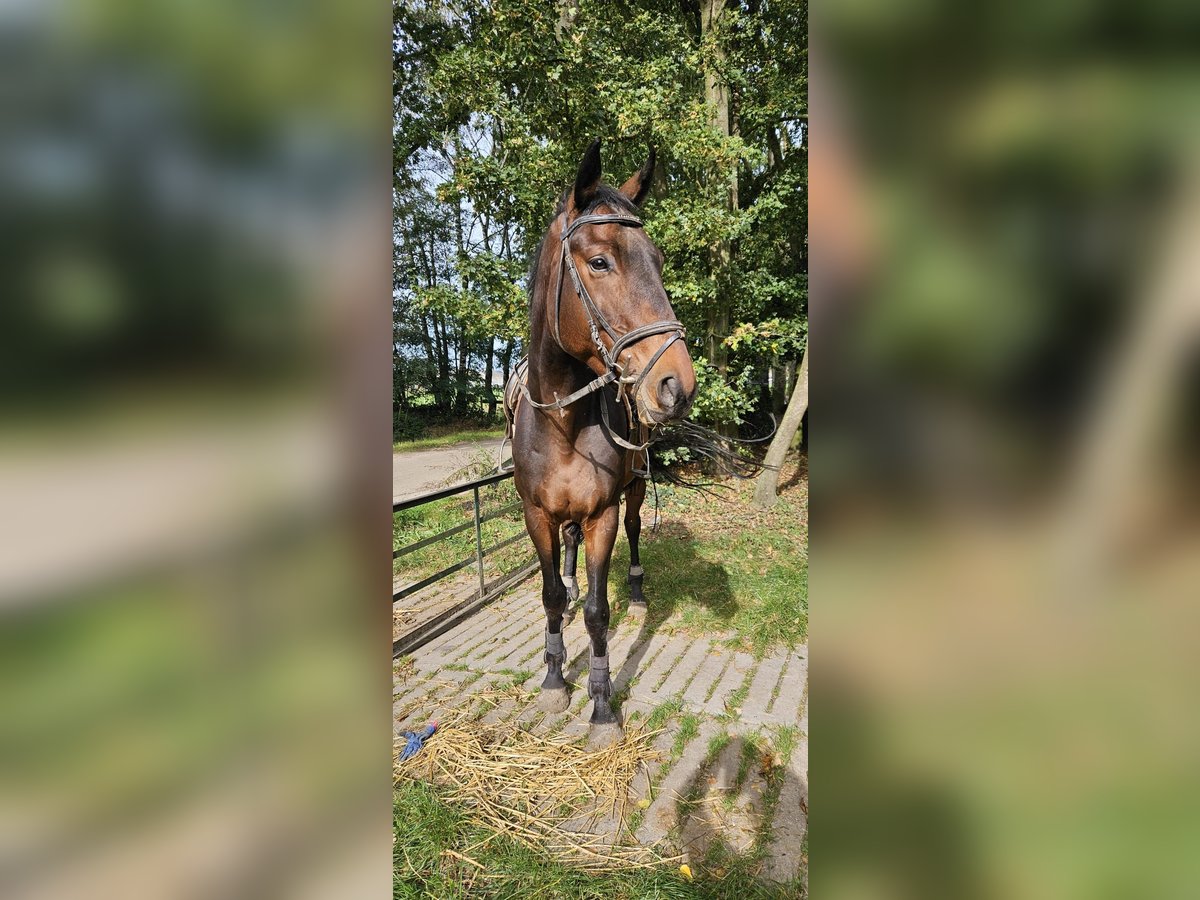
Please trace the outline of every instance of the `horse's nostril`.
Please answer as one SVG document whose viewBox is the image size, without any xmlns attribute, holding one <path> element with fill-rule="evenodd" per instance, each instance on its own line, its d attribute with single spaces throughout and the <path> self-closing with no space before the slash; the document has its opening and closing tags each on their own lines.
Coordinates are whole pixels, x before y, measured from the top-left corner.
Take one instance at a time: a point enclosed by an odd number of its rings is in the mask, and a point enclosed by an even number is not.
<svg viewBox="0 0 1200 900">
<path fill-rule="evenodd" d="M 659 400 L 663 408 L 673 411 L 682 405 L 684 399 L 682 387 L 677 379 L 673 376 L 667 376 L 661 380 L 658 390 Z"/>
</svg>

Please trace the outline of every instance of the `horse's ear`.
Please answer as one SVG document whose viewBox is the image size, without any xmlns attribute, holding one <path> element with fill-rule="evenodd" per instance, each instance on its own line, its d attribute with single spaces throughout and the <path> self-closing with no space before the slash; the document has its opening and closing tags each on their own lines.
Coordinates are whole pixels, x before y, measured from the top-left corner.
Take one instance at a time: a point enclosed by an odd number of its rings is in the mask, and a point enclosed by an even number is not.
<svg viewBox="0 0 1200 900">
<path fill-rule="evenodd" d="M 573 198 L 576 209 L 581 211 L 587 208 L 594 198 L 600 183 L 601 175 L 600 139 L 596 139 L 590 145 L 585 153 L 578 170 L 574 187 Z"/>
<path fill-rule="evenodd" d="M 650 148 L 647 160 L 641 169 L 627 180 L 620 188 L 620 192 L 632 201 L 635 205 L 640 207 L 650 190 L 655 164 L 656 156 L 654 148 Z"/>
</svg>

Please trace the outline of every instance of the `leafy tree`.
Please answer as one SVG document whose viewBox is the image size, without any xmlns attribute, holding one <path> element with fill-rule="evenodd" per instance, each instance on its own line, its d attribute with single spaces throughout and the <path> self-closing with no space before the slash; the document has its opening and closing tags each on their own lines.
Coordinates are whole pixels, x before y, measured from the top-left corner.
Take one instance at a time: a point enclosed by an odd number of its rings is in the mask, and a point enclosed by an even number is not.
<svg viewBox="0 0 1200 900">
<path fill-rule="evenodd" d="M 527 328 L 524 270 L 587 143 L 596 135 L 605 139 L 605 170 L 618 180 L 641 164 L 650 145 L 658 151 L 659 167 L 645 214 L 648 232 L 668 258 L 663 283 L 687 331 L 702 385 L 695 416 L 731 427 L 753 413 L 781 409 L 790 391 L 806 328 L 806 67 L 807 3 L 803 2 L 547 2 L 496 0 L 482 4 L 394 2 L 396 245 L 407 274 L 397 279 L 397 356 L 416 359 L 450 387 L 433 394 L 437 407 L 451 406 L 468 393 L 454 377 L 475 372 L 462 350 L 489 374 L 494 356 L 508 369 Z"/>
</svg>

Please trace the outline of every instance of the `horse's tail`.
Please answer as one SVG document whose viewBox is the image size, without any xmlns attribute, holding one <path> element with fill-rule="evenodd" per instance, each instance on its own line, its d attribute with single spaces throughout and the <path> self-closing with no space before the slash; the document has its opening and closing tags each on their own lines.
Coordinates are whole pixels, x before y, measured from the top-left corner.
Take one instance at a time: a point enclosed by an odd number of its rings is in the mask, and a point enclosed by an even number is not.
<svg viewBox="0 0 1200 900">
<path fill-rule="evenodd" d="M 770 439 L 774 431 L 764 437 L 744 439 L 730 438 L 690 420 L 686 419 L 662 427 L 650 449 L 652 468 L 655 478 L 667 483 L 690 488 L 703 489 L 715 485 L 711 480 L 694 481 L 684 474 L 684 468 L 698 464 L 705 477 L 713 479 L 735 478 L 748 479 L 756 477 L 766 466 L 757 455 L 752 455 L 749 448 Z"/>
</svg>

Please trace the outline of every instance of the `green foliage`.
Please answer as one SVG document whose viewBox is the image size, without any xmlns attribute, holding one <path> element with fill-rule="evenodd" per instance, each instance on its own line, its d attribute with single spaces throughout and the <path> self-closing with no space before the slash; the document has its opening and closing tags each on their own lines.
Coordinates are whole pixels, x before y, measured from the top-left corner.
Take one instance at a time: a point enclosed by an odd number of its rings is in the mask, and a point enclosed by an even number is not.
<svg viewBox="0 0 1200 900">
<path fill-rule="evenodd" d="M 527 327 L 524 270 L 591 138 L 602 137 L 606 179 L 618 185 L 642 164 L 651 145 L 658 151 L 658 172 L 644 212 L 648 233 L 665 254 L 664 284 L 677 314 L 687 327 L 693 359 L 709 358 L 694 416 L 710 423 L 737 424 L 758 403 L 768 367 L 800 356 L 807 306 L 806 157 L 807 2 L 729 3 L 720 21 L 702 35 L 698 5 L 581 1 L 572 17 L 560 5 L 524 0 L 498 0 L 478 5 L 394 2 L 395 109 L 394 123 L 397 271 L 397 355 L 424 357 L 433 381 L 448 378 L 430 334 L 440 329 L 479 353 L 490 353 L 496 339 L 506 351 L 519 350 Z M 729 85 L 736 125 L 731 136 L 716 128 L 705 90 L 706 75 Z M 729 323 L 748 323 L 730 344 Z M 737 203 L 730 204 L 731 178 L 736 184 Z M 726 259 L 717 257 L 720 246 L 732 248 Z"/>
</svg>

